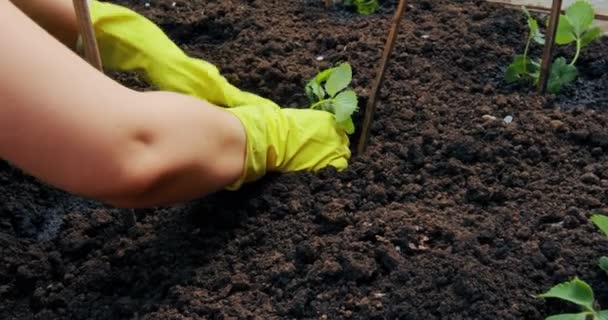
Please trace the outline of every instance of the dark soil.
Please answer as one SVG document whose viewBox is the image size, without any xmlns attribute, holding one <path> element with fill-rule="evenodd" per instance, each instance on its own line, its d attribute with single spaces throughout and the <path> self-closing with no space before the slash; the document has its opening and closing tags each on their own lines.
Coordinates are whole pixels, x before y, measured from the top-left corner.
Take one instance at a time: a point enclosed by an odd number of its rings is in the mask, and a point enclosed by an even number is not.
<svg viewBox="0 0 608 320">
<path fill-rule="evenodd" d="M 505 85 L 500 79 L 513 54 L 523 49 L 524 22 L 522 14 L 480 1 L 414 0 L 405 18 L 387 76 L 368 154 L 354 159 L 348 169 L 340 173 L 328 168 L 317 174 L 299 173 L 271 176 L 236 193 L 224 193 L 171 208 L 143 210 L 116 210 L 71 196 L 38 183 L 7 164 L 0 164 L 0 319 L 480 319 L 542 319 L 546 315 L 575 309 L 556 301 L 541 301 L 532 296 L 576 275 L 595 287 L 600 304 L 608 306 L 608 280 L 595 264 L 600 255 L 608 254 L 608 242 L 587 219 L 593 211 L 608 213 L 608 38 L 591 46 L 580 59 L 581 78 L 560 96 L 536 97 L 533 90 Z M 396 1 L 384 1 L 380 13 L 365 18 L 343 10 L 326 11 L 319 0 L 220 0 L 156 1 L 146 8 L 143 1 L 121 1 L 154 20 L 190 53 L 218 65 L 232 82 L 243 88 L 269 97 L 288 107 L 306 107 L 303 84 L 320 69 L 345 59 L 355 67 L 354 82 L 364 107 Z M 147 89 L 135 76 L 117 75 L 120 80 L 136 88 Z M 512 124 L 504 124 L 503 117 L 513 116 Z M 570 57 L 573 50 L 559 50 Z"/>
</svg>

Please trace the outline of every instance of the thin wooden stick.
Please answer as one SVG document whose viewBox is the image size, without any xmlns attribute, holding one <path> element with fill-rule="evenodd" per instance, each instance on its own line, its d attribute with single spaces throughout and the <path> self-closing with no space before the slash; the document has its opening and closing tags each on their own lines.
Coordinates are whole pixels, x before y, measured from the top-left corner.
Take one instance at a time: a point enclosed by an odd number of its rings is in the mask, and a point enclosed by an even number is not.
<svg viewBox="0 0 608 320">
<path fill-rule="evenodd" d="M 551 10 L 549 25 L 545 41 L 546 41 L 543 52 L 541 68 L 540 80 L 538 86 L 538 93 L 542 95 L 546 91 L 549 74 L 552 62 L 552 59 L 555 37 L 558 25 L 559 18 L 561 11 L 562 4 L 562 0 L 553 0 L 553 4 Z"/>
<path fill-rule="evenodd" d="M 388 61 L 394 47 L 395 40 L 397 37 L 399 25 L 402 19 L 407 0 L 400 0 L 397 9 L 393 18 L 392 24 L 384 49 L 376 79 L 373 84 L 371 94 L 366 107 L 363 125 L 357 149 L 357 154 L 363 154 L 366 150 L 370 135 L 370 129 L 377 103 L 378 95 L 381 89 L 385 74 Z"/>
<path fill-rule="evenodd" d="M 87 0 L 73 0 L 76 16 L 83 45 L 85 58 L 91 65 L 101 71 L 103 71 L 101 59 L 91 19 Z"/>
</svg>

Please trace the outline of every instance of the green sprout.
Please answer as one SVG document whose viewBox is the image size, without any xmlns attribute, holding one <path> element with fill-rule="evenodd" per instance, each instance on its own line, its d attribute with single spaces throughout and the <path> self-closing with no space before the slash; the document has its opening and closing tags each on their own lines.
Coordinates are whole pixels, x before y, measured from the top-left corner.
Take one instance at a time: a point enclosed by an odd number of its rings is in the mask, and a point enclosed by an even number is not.
<svg viewBox="0 0 608 320">
<path fill-rule="evenodd" d="M 536 84 L 540 75 L 540 62 L 535 62 L 528 56 L 530 45 L 533 41 L 540 45 L 544 45 L 545 41 L 544 35 L 540 31 L 537 20 L 532 17 L 527 9 L 523 6 L 523 10 L 527 17 L 527 22 L 529 30 L 529 34 L 524 51 L 522 55 L 516 55 L 512 64 L 507 68 L 505 76 L 506 81 L 509 83 L 520 81 L 534 81 Z"/>
<path fill-rule="evenodd" d="M 346 6 L 355 6 L 358 13 L 364 15 L 369 15 L 373 13 L 377 10 L 379 5 L 377 0 L 344 0 L 343 5 Z"/>
<path fill-rule="evenodd" d="M 548 292 L 538 295 L 539 298 L 556 298 L 576 304 L 581 308 L 581 312 L 554 315 L 546 318 L 545 320 L 604 320 L 608 319 L 608 310 L 599 310 L 594 306 L 596 301 L 595 300 L 592 288 L 585 282 L 575 277 L 573 280 L 559 284 L 550 289 Z"/>
<path fill-rule="evenodd" d="M 565 86 L 575 81 L 578 75 L 578 71 L 575 65 L 580 56 L 582 50 L 595 40 L 601 37 L 602 33 L 599 27 L 592 27 L 595 15 L 594 7 L 586 0 L 577 0 L 567 8 L 565 14 L 560 15 L 555 40 L 556 44 L 564 46 L 572 43 L 576 43 L 576 53 L 572 60 L 568 63 L 565 57 L 557 57 L 554 61 L 551 68 L 547 86 L 548 93 L 558 93 Z M 516 55 L 513 61 L 506 70 L 505 77 L 506 83 L 523 82 L 531 82 L 536 85 L 539 81 L 541 60 L 533 61 L 528 55 L 531 42 L 534 40 L 537 44 L 544 45 L 545 41 L 543 34 L 540 31 L 538 23 L 530 14 L 527 9 L 523 8 L 526 15 L 529 29 L 529 34 L 523 55 Z"/>
<path fill-rule="evenodd" d="M 346 63 L 342 63 L 336 67 L 325 70 L 318 74 L 306 84 L 305 89 L 306 94 L 311 102 L 311 109 L 323 110 L 334 114 L 338 126 L 343 129 L 349 134 L 353 134 L 355 129 L 351 116 L 358 108 L 358 99 L 354 90 L 348 88 L 352 79 L 352 70 L 350 64 Z"/>
<path fill-rule="evenodd" d="M 544 320 L 608 320 L 608 310 L 600 310 L 597 306 L 592 288 L 586 282 L 576 277 L 573 280 L 556 285 L 547 292 L 536 296 L 539 298 L 555 298 L 567 301 L 578 305 L 581 311 L 577 313 L 559 314 L 548 317 Z M 591 221 L 605 234 L 608 236 L 608 217 L 602 215 L 596 214 L 591 217 Z M 604 272 L 608 273 L 608 257 L 602 256 L 599 260 L 599 266 Z"/>
</svg>

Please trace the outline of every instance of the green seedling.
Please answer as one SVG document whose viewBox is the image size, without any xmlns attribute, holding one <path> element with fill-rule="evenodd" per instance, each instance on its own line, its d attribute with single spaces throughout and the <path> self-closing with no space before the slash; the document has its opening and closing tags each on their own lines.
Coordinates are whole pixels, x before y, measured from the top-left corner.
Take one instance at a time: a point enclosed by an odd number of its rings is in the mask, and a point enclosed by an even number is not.
<svg viewBox="0 0 608 320">
<path fill-rule="evenodd" d="M 519 81 L 530 81 L 537 83 L 540 76 L 540 61 L 537 62 L 532 60 L 528 55 L 530 46 L 533 41 L 538 44 L 544 45 L 545 41 L 544 35 L 540 31 L 538 21 L 532 17 L 527 9 L 524 6 L 522 9 L 526 15 L 529 32 L 523 55 L 516 55 L 513 61 L 506 70 L 505 79 L 508 83 L 513 83 Z"/>
<path fill-rule="evenodd" d="M 344 0 L 343 5 L 346 6 L 354 6 L 359 14 L 365 15 L 369 15 L 373 13 L 378 9 L 379 5 L 377 0 Z"/>
<path fill-rule="evenodd" d="M 358 99 L 356 93 L 349 86 L 352 80 L 352 70 L 350 64 L 346 63 L 342 63 L 336 67 L 325 70 L 318 74 L 306 84 L 305 89 L 306 94 L 311 102 L 310 108 L 313 109 L 328 111 L 335 115 L 336 121 L 339 127 L 343 129 L 349 134 L 354 133 L 355 128 L 351 116 L 358 108 Z"/>
<path fill-rule="evenodd" d="M 591 217 L 592 222 L 606 235 L 608 236 L 608 217 L 598 214 L 596 214 Z M 608 257 L 604 256 L 602 256 L 599 260 L 598 266 L 606 273 L 608 274 Z"/>
<path fill-rule="evenodd" d="M 546 90 L 551 93 L 558 93 L 565 86 L 575 81 L 578 75 L 578 71 L 575 65 L 579 58 L 582 50 L 595 40 L 601 37 L 602 33 L 599 27 L 592 26 L 595 15 L 594 7 L 586 0 L 577 0 L 567 8 L 565 14 L 560 15 L 555 40 L 555 44 L 563 46 L 568 45 L 572 43 L 576 43 L 576 53 L 572 60 L 568 63 L 565 57 L 557 57 L 554 61 L 551 68 Z M 536 44 L 544 45 L 545 40 L 543 35 L 540 31 L 538 23 L 530 14 L 527 9 L 523 8 L 527 18 L 529 30 L 528 40 L 523 55 L 516 55 L 513 62 L 507 69 L 505 75 L 505 79 L 508 83 L 521 82 L 530 82 L 537 85 L 540 77 L 540 60 L 535 61 L 528 56 L 530 46 L 533 40 Z"/>
<path fill-rule="evenodd" d="M 567 301 L 575 304 L 579 306 L 582 311 L 577 313 L 561 314 L 548 317 L 544 320 L 608 320 L 608 310 L 600 310 L 597 306 L 592 288 L 585 282 L 576 277 L 573 280 L 556 285 L 547 292 L 536 296 L 542 298 L 555 298 Z M 608 217 L 602 215 L 596 214 L 591 217 L 591 221 L 608 237 Z M 599 260 L 599 266 L 604 272 L 608 273 L 608 257 L 603 256 Z"/>
<path fill-rule="evenodd" d="M 573 303 L 579 306 L 582 312 L 574 313 L 560 314 L 547 317 L 545 320 L 608 320 L 608 310 L 600 310 L 595 307 L 596 302 L 592 288 L 585 282 L 575 277 L 573 280 L 559 284 L 550 289 L 548 292 L 538 295 L 539 298 L 556 298 Z"/>
</svg>

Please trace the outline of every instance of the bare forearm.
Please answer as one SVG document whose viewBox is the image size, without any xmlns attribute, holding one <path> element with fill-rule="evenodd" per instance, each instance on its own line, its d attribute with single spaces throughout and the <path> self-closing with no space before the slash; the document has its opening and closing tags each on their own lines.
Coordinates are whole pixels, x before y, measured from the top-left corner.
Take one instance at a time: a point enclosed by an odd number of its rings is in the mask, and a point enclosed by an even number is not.
<svg viewBox="0 0 608 320">
<path fill-rule="evenodd" d="M 78 34 L 78 26 L 72 0 L 9 0 L 13 3 L 23 12 L 27 15 L 39 25 L 57 39 L 70 48 L 74 49 L 76 45 Z"/>
<path fill-rule="evenodd" d="M 172 93 L 139 93 L 121 86 L 94 69 L 35 25 L 10 3 L 0 1 L 0 42 L 10 44 L 0 58 L 0 68 L 3 72 L 0 82 L 0 156 L 35 176 L 65 190 L 124 206 L 143 206 L 158 205 L 195 198 L 220 189 L 237 179 L 242 170 L 245 148 L 245 135 L 240 121 L 227 112 L 194 98 Z M 20 33 L 12 32 L 16 27 Z"/>
</svg>

